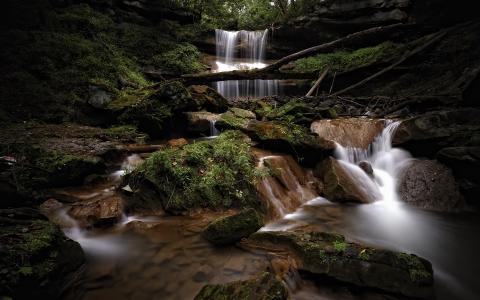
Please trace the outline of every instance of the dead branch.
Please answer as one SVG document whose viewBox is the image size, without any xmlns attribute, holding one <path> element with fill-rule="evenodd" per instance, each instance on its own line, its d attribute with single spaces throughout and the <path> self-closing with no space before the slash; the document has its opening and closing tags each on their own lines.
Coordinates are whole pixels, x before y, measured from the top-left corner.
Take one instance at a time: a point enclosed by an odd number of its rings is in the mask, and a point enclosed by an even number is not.
<svg viewBox="0 0 480 300">
<path fill-rule="evenodd" d="M 326 76 L 329 70 L 329 68 L 326 68 L 319 77 L 318 79 L 312 87 L 308 92 L 306 95 L 307 96 L 311 96 L 315 90 L 317 90 L 320 84 Z"/>
</svg>

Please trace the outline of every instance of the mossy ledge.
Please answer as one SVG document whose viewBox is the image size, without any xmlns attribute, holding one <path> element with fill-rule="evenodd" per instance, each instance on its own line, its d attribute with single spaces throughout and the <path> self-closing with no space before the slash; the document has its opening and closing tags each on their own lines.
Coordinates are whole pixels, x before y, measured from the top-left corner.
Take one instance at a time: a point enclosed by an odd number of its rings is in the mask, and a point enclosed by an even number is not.
<svg viewBox="0 0 480 300">
<path fill-rule="evenodd" d="M 227 131 L 215 139 L 191 143 L 179 148 L 172 147 L 157 152 L 147 159 L 143 165 L 125 178 L 125 183 L 129 185 L 134 194 L 128 205 L 131 209 L 140 208 L 162 208 L 171 213 L 177 214 L 191 209 L 200 208 L 220 209 L 234 207 L 258 207 L 259 205 L 254 184 L 257 177 L 254 158 L 250 152 L 249 138 L 237 131 Z"/>
<path fill-rule="evenodd" d="M 21 208 L 14 210 L 0 210 L 0 295 L 11 297 L 15 299 L 29 299 L 33 297 L 44 299 L 57 299 L 64 288 L 69 274 L 78 270 L 84 261 L 83 252 L 79 244 L 65 237 L 58 226 L 48 221 L 35 210 L 27 208 Z"/>
<path fill-rule="evenodd" d="M 297 261 L 300 270 L 315 274 L 328 276 L 344 282 L 350 283 L 358 286 L 383 290 L 387 292 L 394 293 L 416 298 L 431 298 L 433 294 L 433 273 L 431 264 L 424 259 L 414 255 L 368 247 L 358 244 L 346 242 L 343 236 L 339 234 L 323 232 L 269 232 L 263 231 L 252 234 L 248 241 L 254 245 L 259 245 L 267 249 L 280 250 L 287 250 L 293 252 Z"/>
<path fill-rule="evenodd" d="M 252 279 L 243 281 L 237 281 L 225 284 L 211 285 L 204 286 L 200 292 L 195 296 L 194 300 L 224 300 L 228 299 L 251 300 L 285 300 L 289 299 L 288 291 L 284 283 L 274 277 L 276 276 L 269 272 L 265 272 Z"/>
</svg>

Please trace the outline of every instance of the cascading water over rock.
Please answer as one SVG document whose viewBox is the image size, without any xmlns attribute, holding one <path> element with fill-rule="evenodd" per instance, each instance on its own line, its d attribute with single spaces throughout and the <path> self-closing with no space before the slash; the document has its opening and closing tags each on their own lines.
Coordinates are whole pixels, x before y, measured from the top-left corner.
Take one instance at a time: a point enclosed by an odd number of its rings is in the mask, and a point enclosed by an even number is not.
<svg viewBox="0 0 480 300">
<path fill-rule="evenodd" d="M 266 66 L 265 59 L 265 55 L 268 38 L 268 30 L 260 31 L 228 31 L 216 29 L 216 53 L 217 57 L 216 66 L 216 72 L 262 68 Z M 278 80 L 234 80 L 230 81 L 217 82 L 217 91 L 226 98 L 261 97 L 278 94 L 279 90 L 279 84 Z"/>
</svg>

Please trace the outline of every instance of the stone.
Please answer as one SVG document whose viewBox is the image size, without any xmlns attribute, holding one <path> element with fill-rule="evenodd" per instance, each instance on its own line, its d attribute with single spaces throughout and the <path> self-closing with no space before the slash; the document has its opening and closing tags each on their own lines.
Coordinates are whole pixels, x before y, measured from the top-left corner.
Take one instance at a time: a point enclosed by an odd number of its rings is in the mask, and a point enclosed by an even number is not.
<svg viewBox="0 0 480 300">
<path fill-rule="evenodd" d="M 189 91 L 192 97 L 197 103 L 201 103 L 202 107 L 203 107 L 208 111 L 212 112 L 219 113 L 225 112 L 228 108 L 228 101 L 214 89 L 208 86 L 204 85 L 193 85 L 189 86 L 187 90 Z"/>
<path fill-rule="evenodd" d="M 358 163 L 358 166 L 368 175 L 372 177 L 374 175 L 373 172 L 374 172 L 372 167 L 370 163 L 366 161 L 362 161 Z"/>
<path fill-rule="evenodd" d="M 384 127 L 384 120 L 361 118 L 341 118 L 332 120 L 330 119 L 318 120 L 313 122 L 310 127 L 311 131 L 324 139 L 338 143 L 346 147 L 367 148 L 382 131 Z"/>
<path fill-rule="evenodd" d="M 77 243 L 64 236 L 60 228 L 47 220 L 34 209 L 15 209 L 14 213 L 10 210 L 0 210 L 0 217 L 2 221 L 0 228 L 0 270 L 0 294 L 6 298 L 21 299 L 28 299 L 36 297 L 43 299 L 57 299 L 61 297 L 61 292 L 65 290 L 82 265 L 85 260 L 81 246 Z"/>
<path fill-rule="evenodd" d="M 89 104 L 96 108 L 102 109 L 107 107 L 108 105 L 112 100 L 112 96 L 105 90 L 100 87 L 94 86 L 90 86 L 89 89 L 90 97 L 88 101 Z"/>
<path fill-rule="evenodd" d="M 341 164 L 340 162 L 330 156 L 318 166 L 316 170 L 316 176 L 323 180 L 324 186 L 323 195 L 329 200 L 333 202 L 346 202 L 369 203 L 375 201 L 378 196 L 375 189 L 369 194 L 357 184 L 358 178 L 354 178 Z"/>
<path fill-rule="evenodd" d="M 68 214 L 78 221 L 83 227 L 96 226 L 104 226 L 113 224 L 122 218 L 123 212 L 123 201 L 120 195 L 114 194 L 108 197 L 86 201 L 75 202 L 68 211 Z"/>
<path fill-rule="evenodd" d="M 433 284 L 433 272 L 431 264 L 426 260 L 415 255 L 373 248 L 354 243 L 347 242 L 343 236 L 339 234 L 323 232 L 303 232 L 299 231 L 291 232 L 281 231 L 275 232 L 261 231 L 251 235 L 247 241 L 247 245 L 256 246 L 268 252 L 290 252 L 295 260 L 299 270 L 308 272 L 316 276 L 327 276 L 343 282 L 350 283 L 360 287 L 379 289 L 388 292 L 416 298 L 430 298 L 434 295 Z"/>
<path fill-rule="evenodd" d="M 409 119 L 402 122 L 397 129 L 393 138 L 393 144 L 408 150 L 415 156 L 426 156 L 430 158 L 435 157 L 436 153 L 443 148 L 455 146 L 480 146 L 480 109 L 472 108 L 463 108 L 459 109 L 429 112 Z"/>
<path fill-rule="evenodd" d="M 208 285 L 204 286 L 199 293 L 195 296 L 194 300 L 211 300 L 234 299 L 257 300 L 289 300 L 288 291 L 284 283 L 276 278 L 271 272 L 265 272 L 249 280 L 231 282 L 226 284 Z"/>
<path fill-rule="evenodd" d="M 179 138 L 177 139 L 172 139 L 167 142 L 167 144 L 171 147 L 181 147 L 188 144 L 188 141 L 184 138 Z"/>
<path fill-rule="evenodd" d="M 228 110 L 231 112 L 236 116 L 241 118 L 248 119 L 256 119 L 256 114 L 251 111 L 243 109 L 236 107 L 232 107 Z"/>
<path fill-rule="evenodd" d="M 441 211 L 454 211 L 462 208 L 462 197 L 459 191 L 459 187 L 449 168 L 435 160 L 414 160 L 406 167 L 400 175 L 399 184 L 399 193 L 402 199 L 409 204 L 418 207 L 430 210 Z"/>
<path fill-rule="evenodd" d="M 243 210 L 236 214 L 218 219 L 209 224 L 203 232 L 202 234 L 205 239 L 216 245 L 225 245 L 234 243 L 246 237 L 255 232 L 263 226 L 263 223 L 258 213 L 252 208 Z"/>
<path fill-rule="evenodd" d="M 187 126 L 186 130 L 189 132 L 209 134 L 212 122 L 216 122 L 220 117 L 219 115 L 212 113 L 204 111 L 200 111 L 198 112 L 185 112 L 187 119 Z"/>
</svg>

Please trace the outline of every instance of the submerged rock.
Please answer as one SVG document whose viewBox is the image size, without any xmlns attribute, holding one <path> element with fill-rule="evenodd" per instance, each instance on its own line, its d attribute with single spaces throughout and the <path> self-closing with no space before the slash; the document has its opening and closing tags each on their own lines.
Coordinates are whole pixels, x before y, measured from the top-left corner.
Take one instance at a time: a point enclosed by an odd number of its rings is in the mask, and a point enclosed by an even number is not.
<svg viewBox="0 0 480 300">
<path fill-rule="evenodd" d="M 205 285 L 200 292 L 195 296 L 194 300 L 213 300 L 234 299 L 257 300 L 286 300 L 290 298 L 286 286 L 271 273 L 269 272 L 264 272 L 264 273 L 250 280 L 238 281 L 224 284 L 212 285 Z"/>
<path fill-rule="evenodd" d="M 247 243 L 255 246 L 259 246 L 267 251 L 288 251 L 293 253 L 299 269 L 317 275 L 325 275 L 332 278 L 366 288 L 380 289 L 387 292 L 401 294 L 409 297 L 428 298 L 433 297 L 433 273 L 431 264 L 426 260 L 415 255 L 371 248 L 358 244 L 346 242 L 344 237 L 338 234 L 322 232 L 275 232 L 261 231 L 250 236 Z"/>
<path fill-rule="evenodd" d="M 336 159 L 329 157 L 323 163 L 319 165 L 316 171 L 316 175 L 322 179 L 324 184 L 323 195 L 329 200 L 335 202 L 348 202 L 369 203 L 376 200 L 376 190 L 372 190 L 370 194 L 359 186 L 358 179 L 353 177 Z"/>
<path fill-rule="evenodd" d="M 324 139 L 339 143 L 343 146 L 362 148 L 366 149 L 382 131 L 384 127 L 384 121 L 376 119 L 356 118 L 341 118 L 343 119 L 327 120 L 320 120 L 314 121 L 311 125 L 311 131 Z"/>
<path fill-rule="evenodd" d="M 413 160 L 400 175 L 399 186 L 399 194 L 404 201 L 414 206 L 431 210 L 442 211 L 453 211 L 461 208 L 463 202 L 455 179 L 452 174 L 451 170 L 444 165 L 434 160 Z"/>
<path fill-rule="evenodd" d="M 83 252 L 79 244 L 65 237 L 59 227 L 48 221 L 34 209 L 19 209 L 12 210 L 0 210 L 0 246 L 0 295 L 10 297 L 14 299 L 28 299 L 36 297 L 43 299 L 57 299 L 65 289 L 73 273 L 77 271 L 84 262 Z"/>
<path fill-rule="evenodd" d="M 218 219 L 209 224 L 203 232 L 203 237 L 215 245 L 224 245 L 234 243 L 246 237 L 255 232 L 263 226 L 263 223 L 258 213 L 252 208 L 246 209 L 236 214 Z"/>
</svg>

